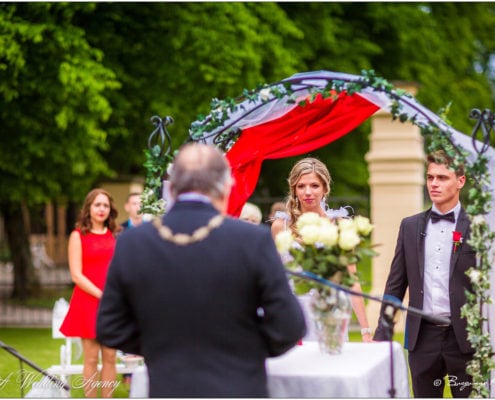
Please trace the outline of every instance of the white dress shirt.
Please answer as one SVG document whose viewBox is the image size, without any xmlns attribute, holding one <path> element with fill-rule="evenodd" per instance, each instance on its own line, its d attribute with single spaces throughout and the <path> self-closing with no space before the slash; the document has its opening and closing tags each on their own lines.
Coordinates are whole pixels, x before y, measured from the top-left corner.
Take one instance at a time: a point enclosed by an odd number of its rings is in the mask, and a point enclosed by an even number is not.
<svg viewBox="0 0 495 400">
<path fill-rule="evenodd" d="M 446 220 L 440 220 L 433 224 L 430 218 L 426 227 L 425 246 L 424 281 L 424 294 L 423 311 L 436 316 L 450 317 L 449 282 L 450 261 L 453 248 L 453 231 L 455 231 L 456 224 Z M 453 209 L 448 212 L 453 211 L 457 222 L 461 206 L 459 202 Z M 431 210 L 441 214 L 434 205 Z"/>
</svg>

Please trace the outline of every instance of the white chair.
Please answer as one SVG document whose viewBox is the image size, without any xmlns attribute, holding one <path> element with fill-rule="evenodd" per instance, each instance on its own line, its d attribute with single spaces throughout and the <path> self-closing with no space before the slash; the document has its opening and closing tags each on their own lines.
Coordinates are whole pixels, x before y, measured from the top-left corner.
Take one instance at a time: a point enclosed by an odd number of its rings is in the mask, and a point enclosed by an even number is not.
<svg viewBox="0 0 495 400">
<path fill-rule="evenodd" d="M 82 351 L 82 347 L 80 338 L 75 338 L 67 337 L 60 332 L 60 327 L 65 318 L 70 304 L 63 298 L 59 298 L 55 303 L 52 315 L 52 337 L 55 339 L 65 339 L 65 344 L 62 344 L 60 348 L 60 365 L 54 365 L 49 369 L 51 373 L 59 375 L 61 380 L 65 383 L 67 383 L 67 377 L 73 374 L 75 370 L 79 370 L 78 366 L 74 369 L 72 366 L 72 348 L 75 343 L 78 347 L 78 354 L 76 358 L 77 360 L 81 355 Z M 82 364 L 80 370 L 82 373 Z"/>
<path fill-rule="evenodd" d="M 73 344 L 77 345 L 78 351 L 75 359 L 79 359 L 82 353 L 81 338 L 69 337 L 64 336 L 60 331 L 60 327 L 67 313 L 70 304 L 63 298 L 61 298 L 55 302 L 52 317 L 52 337 L 55 339 L 65 339 L 65 344 L 62 344 L 60 348 L 60 364 L 56 365 L 53 365 L 47 370 L 50 374 L 59 376 L 64 383 L 68 383 L 68 377 L 74 375 L 81 375 L 83 371 L 83 364 L 72 364 L 72 360 L 73 356 L 72 351 Z M 116 363 L 116 369 L 118 374 L 132 374 L 135 368 L 139 366 L 142 363 L 135 360 L 130 360 L 126 364 L 122 363 Z M 98 370 L 101 370 L 101 364 L 98 365 Z"/>
</svg>

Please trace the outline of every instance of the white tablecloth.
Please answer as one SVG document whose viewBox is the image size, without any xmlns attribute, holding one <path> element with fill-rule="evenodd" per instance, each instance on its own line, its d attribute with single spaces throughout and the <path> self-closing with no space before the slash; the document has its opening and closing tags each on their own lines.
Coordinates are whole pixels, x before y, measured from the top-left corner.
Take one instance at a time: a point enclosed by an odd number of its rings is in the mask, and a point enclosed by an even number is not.
<svg viewBox="0 0 495 400">
<path fill-rule="evenodd" d="M 390 342 L 365 343 L 345 342 L 342 353 L 338 355 L 330 355 L 322 353 L 317 342 L 304 342 L 302 346 L 297 346 L 280 357 L 268 359 L 266 364 L 268 375 L 268 386 L 270 397 L 296 397 L 300 398 L 337 397 L 355 398 L 360 397 L 376 397 L 385 398 L 390 397 L 391 380 L 390 367 Z M 393 347 L 394 379 L 395 397 L 410 397 L 407 365 L 402 347 L 399 343 L 394 342 Z"/>
<path fill-rule="evenodd" d="M 390 347 L 389 342 L 370 343 L 358 343 L 350 342 L 345 344 L 342 353 L 338 355 L 323 354 L 319 349 L 317 342 L 305 341 L 301 346 L 297 346 L 282 356 L 268 359 L 266 365 L 268 376 L 268 386 L 270 397 L 295 397 L 299 398 L 344 397 L 350 398 L 363 397 L 376 397 L 385 398 L 390 397 L 391 382 L 390 377 Z M 394 385 L 396 392 L 395 397 L 410 397 L 407 365 L 402 347 L 399 343 L 393 343 Z M 146 367 L 140 366 L 134 370 L 131 383 L 130 397 L 139 398 L 148 397 L 148 379 Z"/>
</svg>

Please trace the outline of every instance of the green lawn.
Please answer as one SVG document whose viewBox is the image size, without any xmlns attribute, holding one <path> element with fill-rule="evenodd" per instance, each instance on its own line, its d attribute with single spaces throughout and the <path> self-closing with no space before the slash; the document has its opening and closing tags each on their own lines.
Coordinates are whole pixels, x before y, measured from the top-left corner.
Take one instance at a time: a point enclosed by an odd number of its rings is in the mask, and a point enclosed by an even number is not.
<svg viewBox="0 0 495 400">
<path fill-rule="evenodd" d="M 65 343 L 63 339 L 52 339 L 50 328 L 41 329 L 31 328 L 0 328 L 0 340 L 5 344 L 16 350 L 21 355 L 39 367 L 45 370 L 51 366 L 60 363 L 60 346 Z M 28 393 L 31 388 L 32 383 L 41 380 L 43 375 L 24 362 L 21 368 L 19 360 L 4 349 L 0 349 L 0 398 L 21 398 L 21 370 L 24 370 L 23 375 L 23 380 L 25 387 L 22 388 L 24 397 Z M 116 389 L 114 393 L 114 397 L 119 398 L 124 398 L 128 397 L 128 392 L 122 383 Z M 84 398 L 83 388 L 71 390 L 71 396 L 77 398 Z M 82 363 L 81 359 L 74 361 L 74 363 Z"/>
</svg>

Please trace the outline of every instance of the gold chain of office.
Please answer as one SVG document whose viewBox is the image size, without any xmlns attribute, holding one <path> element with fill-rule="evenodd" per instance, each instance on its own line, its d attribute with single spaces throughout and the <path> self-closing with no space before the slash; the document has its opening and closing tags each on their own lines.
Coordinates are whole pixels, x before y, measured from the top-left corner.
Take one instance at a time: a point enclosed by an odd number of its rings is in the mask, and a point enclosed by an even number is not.
<svg viewBox="0 0 495 400">
<path fill-rule="evenodd" d="M 197 229 L 190 235 L 189 234 L 181 233 L 173 234 L 170 228 L 162 224 L 161 218 L 154 218 L 152 223 L 157 230 L 159 234 L 164 240 L 169 241 L 177 245 L 184 246 L 201 241 L 207 238 L 212 231 L 217 228 L 221 225 L 224 219 L 223 215 L 217 215 L 209 220 L 208 224 Z"/>
</svg>

